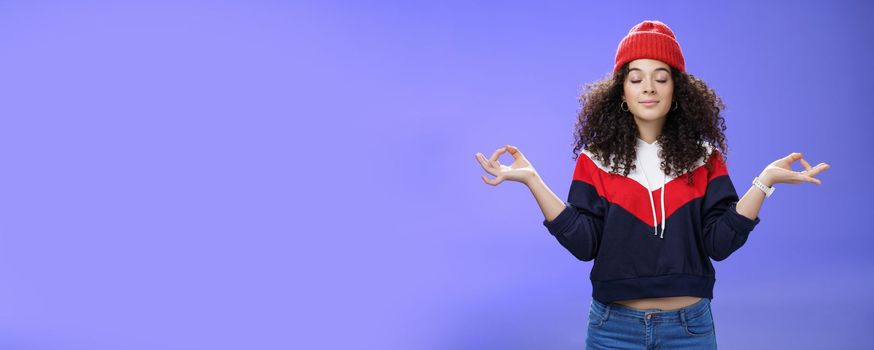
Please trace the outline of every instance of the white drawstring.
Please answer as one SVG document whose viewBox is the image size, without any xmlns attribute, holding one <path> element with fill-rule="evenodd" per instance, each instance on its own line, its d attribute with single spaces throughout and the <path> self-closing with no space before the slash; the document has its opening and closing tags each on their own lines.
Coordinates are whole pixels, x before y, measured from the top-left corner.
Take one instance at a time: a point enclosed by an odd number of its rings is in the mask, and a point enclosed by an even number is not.
<svg viewBox="0 0 874 350">
<path fill-rule="evenodd" d="M 651 205 L 654 224 L 654 234 L 658 236 L 658 224 L 655 210 L 654 205 L 654 200 L 650 190 L 650 186 L 646 174 L 645 170 L 639 161 L 640 160 L 636 160 L 638 168 L 640 168 L 647 186 L 648 196 L 650 200 Z M 664 198 L 666 187 L 666 173 L 663 179 L 663 183 L 661 187 L 661 202 L 662 226 L 660 238 L 663 238 L 663 234 L 665 229 L 665 211 Z"/>
<path fill-rule="evenodd" d="M 666 222 L 665 209 L 665 205 L 664 198 L 666 190 L 666 174 L 664 174 L 662 187 L 661 188 L 661 201 L 662 227 L 661 231 L 660 238 L 663 238 L 663 236 L 665 229 Z"/>
</svg>

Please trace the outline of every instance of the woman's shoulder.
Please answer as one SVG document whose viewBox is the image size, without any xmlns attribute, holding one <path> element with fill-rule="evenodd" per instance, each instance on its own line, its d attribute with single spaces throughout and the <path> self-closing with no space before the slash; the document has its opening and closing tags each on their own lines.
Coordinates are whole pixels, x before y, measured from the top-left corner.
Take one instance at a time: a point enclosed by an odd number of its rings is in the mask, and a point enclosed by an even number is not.
<svg viewBox="0 0 874 350">
<path fill-rule="evenodd" d="M 723 163 L 725 161 L 721 150 L 708 142 L 702 141 L 702 145 L 705 149 L 705 154 L 703 158 L 703 162 Z"/>
<path fill-rule="evenodd" d="M 701 141 L 701 146 L 703 146 L 705 150 L 704 155 L 700 158 L 698 160 L 693 167 L 693 169 L 706 166 L 709 162 L 711 165 L 711 169 L 713 165 L 722 166 L 724 161 L 721 154 L 720 150 L 708 142 L 704 141 Z"/>
<path fill-rule="evenodd" d="M 590 150 L 584 146 L 580 150 L 577 160 L 577 168 L 587 168 L 591 170 L 600 169 L 606 172 L 610 172 L 610 168 L 602 161 L 601 157 Z M 612 161 L 614 156 L 610 155 Z"/>
</svg>

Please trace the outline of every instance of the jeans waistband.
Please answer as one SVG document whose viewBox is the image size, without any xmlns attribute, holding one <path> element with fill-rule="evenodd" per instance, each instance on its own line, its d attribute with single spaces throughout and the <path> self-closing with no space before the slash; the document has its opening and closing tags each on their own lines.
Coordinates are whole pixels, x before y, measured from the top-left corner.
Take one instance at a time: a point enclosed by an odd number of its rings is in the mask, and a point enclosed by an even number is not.
<svg viewBox="0 0 874 350">
<path fill-rule="evenodd" d="M 592 298 L 592 308 L 598 313 L 602 315 L 606 318 L 610 315 L 620 315 L 633 318 L 642 318 L 653 317 L 665 320 L 677 320 L 693 318 L 707 311 L 710 306 L 711 299 L 702 297 L 699 301 L 693 304 L 679 309 L 666 311 L 661 309 L 652 309 L 640 310 L 616 303 L 604 304 Z"/>
</svg>

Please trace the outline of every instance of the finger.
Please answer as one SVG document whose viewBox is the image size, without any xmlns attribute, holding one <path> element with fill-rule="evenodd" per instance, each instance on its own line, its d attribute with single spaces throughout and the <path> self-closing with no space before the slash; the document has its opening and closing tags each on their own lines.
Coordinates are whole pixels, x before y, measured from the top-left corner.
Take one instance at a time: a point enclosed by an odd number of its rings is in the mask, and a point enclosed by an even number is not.
<svg viewBox="0 0 874 350">
<path fill-rule="evenodd" d="M 493 185 L 490 180 L 486 175 L 481 175 L 481 178 L 486 184 Z"/>
<path fill-rule="evenodd" d="M 497 176 L 499 171 L 500 165 L 496 166 L 495 163 L 491 162 L 482 155 L 483 154 L 477 153 L 477 159 L 480 163 L 484 170 L 490 174 L 493 175 Z"/>
<path fill-rule="evenodd" d="M 812 183 L 819 185 L 821 184 L 821 180 L 811 177 L 807 176 L 809 177 L 806 177 L 806 181 Z"/>
<path fill-rule="evenodd" d="M 484 169 L 489 170 L 492 166 L 486 158 L 482 154 L 478 152 L 475 156 L 477 160 L 481 165 Z"/>
<path fill-rule="evenodd" d="M 802 165 L 805 169 L 805 170 L 809 171 L 811 170 L 811 166 L 810 165 L 805 159 L 801 158 L 800 161 Z"/>
<path fill-rule="evenodd" d="M 480 176 L 482 177 L 483 181 L 490 185 L 495 186 L 501 183 L 502 179 L 499 178 L 501 177 L 497 177 L 493 179 L 490 179 L 485 175 Z"/>
<path fill-rule="evenodd" d="M 519 151 L 517 147 L 510 145 L 506 146 L 509 152 L 514 158 L 515 159 L 525 159 L 525 158 L 521 151 Z"/>
<path fill-rule="evenodd" d="M 810 169 L 803 172 L 804 174 L 812 177 L 817 175 L 823 171 L 828 169 L 829 165 L 825 163 L 821 163 L 816 166 Z"/>
<path fill-rule="evenodd" d="M 496 161 L 501 154 L 505 152 L 506 152 L 507 148 L 506 146 L 498 149 L 497 149 L 489 159 L 491 161 Z"/>
<path fill-rule="evenodd" d="M 808 176 L 799 174 L 799 175 L 794 178 L 799 182 L 808 182 L 817 184 L 821 184 L 821 180 Z"/>
</svg>

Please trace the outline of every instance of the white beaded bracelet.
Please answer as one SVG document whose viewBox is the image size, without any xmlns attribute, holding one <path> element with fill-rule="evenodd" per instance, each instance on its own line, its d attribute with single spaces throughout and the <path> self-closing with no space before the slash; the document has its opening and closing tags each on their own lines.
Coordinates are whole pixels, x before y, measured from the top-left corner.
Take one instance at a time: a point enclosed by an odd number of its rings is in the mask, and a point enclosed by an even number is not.
<svg viewBox="0 0 874 350">
<path fill-rule="evenodd" d="M 756 176 L 753 180 L 752 184 L 759 188 L 760 189 L 765 193 L 766 198 L 768 197 L 774 192 L 775 188 L 772 186 L 770 187 L 765 185 L 760 181 L 759 180 Z"/>
</svg>

